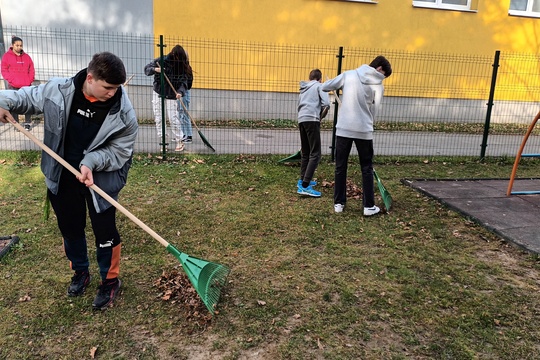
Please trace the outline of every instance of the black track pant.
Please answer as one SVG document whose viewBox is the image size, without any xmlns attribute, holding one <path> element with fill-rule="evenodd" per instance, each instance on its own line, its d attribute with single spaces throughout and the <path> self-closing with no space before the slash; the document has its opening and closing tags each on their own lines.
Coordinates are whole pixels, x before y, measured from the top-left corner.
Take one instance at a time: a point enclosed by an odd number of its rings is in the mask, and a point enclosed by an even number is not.
<svg viewBox="0 0 540 360">
<path fill-rule="evenodd" d="M 90 191 L 86 186 L 78 181 L 74 175 L 64 169 L 62 173 L 58 194 L 54 195 L 48 190 L 48 195 L 57 217 L 58 226 L 63 237 L 65 253 L 71 264 L 72 270 L 88 270 L 89 264 L 85 231 L 87 215 L 87 207 L 95 238 L 97 260 L 102 280 L 118 277 L 120 256 L 121 240 L 116 225 L 115 217 L 116 209 L 112 206 L 100 214 L 96 212 Z"/>
<path fill-rule="evenodd" d="M 363 203 L 363 207 L 374 207 L 374 201 L 373 162 L 374 151 L 373 150 L 373 141 L 349 138 L 336 136 L 335 168 L 334 204 L 346 205 L 346 185 L 348 161 L 353 142 L 355 143 L 358 152 L 362 175 Z"/>
<path fill-rule="evenodd" d="M 320 121 L 310 121 L 308 122 L 303 122 L 299 123 L 299 127 L 301 143 L 301 158 L 300 179 L 305 182 L 309 183 L 312 179 L 321 159 Z"/>
</svg>

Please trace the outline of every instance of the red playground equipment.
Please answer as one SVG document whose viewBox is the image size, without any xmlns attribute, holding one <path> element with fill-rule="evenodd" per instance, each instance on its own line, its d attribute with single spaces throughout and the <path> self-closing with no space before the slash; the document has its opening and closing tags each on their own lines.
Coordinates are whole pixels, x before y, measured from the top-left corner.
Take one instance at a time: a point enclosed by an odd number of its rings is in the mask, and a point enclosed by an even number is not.
<svg viewBox="0 0 540 360">
<path fill-rule="evenodd" d="M 521 195 L 540 194 L 540 190 L 536 191 L 512 191 L 512 189 L 516 174 L 519 162 L 522 157 L 540 157 L 540 154 L 522 154 L 527 141 L 535 126 L 540 117 L 540 111 L 535 117 L 531 123 L 523 139 L 520 147 L 515 159 L 507 191 L 506 196 L 515 195 Z"/>
</svg>

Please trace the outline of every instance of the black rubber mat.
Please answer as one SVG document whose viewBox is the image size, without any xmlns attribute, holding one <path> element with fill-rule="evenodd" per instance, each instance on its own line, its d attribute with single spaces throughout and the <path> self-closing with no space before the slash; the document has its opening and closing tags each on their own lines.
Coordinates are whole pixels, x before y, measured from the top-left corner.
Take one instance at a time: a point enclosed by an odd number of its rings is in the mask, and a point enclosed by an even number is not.
<svg viewBox="0 0 540 360">
<path fill-rule="evenodd" d="M 436 199 L 450 208 L 464 215 L 510 242 L 532 253 L 540 254 L 540 194 L 520 195 L 506 195 L 510 179 L 457 179 L 449 180 L 403 179 L 401 182 L 430 197 Z M 513 184 L 512 191 L 540 191 L 540 179 L 516 179 Z"/>
<path fill-rule="evenodd" d="M 0 236 L 0 259 L 6 255 L 10 250 L 12 246 L 19 242 L 19 237 L 15 235 L 11 235 L 9 236 Z"/>
</svg>

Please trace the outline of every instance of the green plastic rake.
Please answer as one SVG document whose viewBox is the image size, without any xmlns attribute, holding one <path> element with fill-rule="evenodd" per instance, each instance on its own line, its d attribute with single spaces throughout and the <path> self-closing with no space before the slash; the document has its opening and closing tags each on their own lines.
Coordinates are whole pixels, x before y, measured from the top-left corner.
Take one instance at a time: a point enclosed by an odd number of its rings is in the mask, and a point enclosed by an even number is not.
<svg viewBox="0 0 540 360">
<path fill-rule="evenodd" d="M 295 161 L 300 161 L 301 157 L 301 150 L 299 150 L 299 151 L 285 158 L 278 160 L 278 163 L 290 162 Z"/>
<path fill-rule="evenodd" d="M 219 300 L 222 288 L 230 271 L 226 266 L 220 264 L 209 262 L 199 258 L 193 257 L 181 252 L 163 238 L 101 189 L 94 184 L 90 188 L 101 196 L 117 209 L 124 214 L 151 236 L 166 247 L 167 251 L 177 258 L 180 262 L 190 281 L 208 310 L 214 315 L 216 307 Z M 51 149 L 40 141 L 32 134 L 24 129 L 20 124 L 10 120 L 13 125 L 22 133 L 77 177 L 81 173 L 68 163 Z"/>
<path fill-rule="evenodd" d="M 389 211 L 392 205 L 393 200 L 391 195 L 382 182 L 379 177 L 374 168 L 373 170 L 373 174 L 378 186 L 382 198 L 385 205 L 386 210 Z"/>
</svg>

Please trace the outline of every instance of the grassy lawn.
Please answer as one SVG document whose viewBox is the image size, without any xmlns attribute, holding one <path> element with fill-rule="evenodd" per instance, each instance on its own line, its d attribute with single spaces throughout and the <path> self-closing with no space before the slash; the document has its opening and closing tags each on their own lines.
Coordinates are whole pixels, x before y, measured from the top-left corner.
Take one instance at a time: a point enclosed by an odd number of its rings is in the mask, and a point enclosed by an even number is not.
<svg viewBox="0 0 540 360">
<path fill-rule="evenodd" d="M 323 198 L 300 198 L 295 190 L 299 166 L 277 164 L 281 156 L 228 156 L 174 155 L 164 163 L 152 156 L 137 156 L 119 202 L 174 246 L 191 255 L 229 266 L 232 270 L 218 306 L 219 313 L 209 321 L 200 321 L 181 301 L 164 301 L 156 282 L 165 273 L 178 270 L 180 264 L 166 249 L 119 212 L 118 221 L 123 240 L 121 272 L 124 287 L 113 308 L 103 312 L 93 312 L 90 307 L 98 284 L 92 233 L 88 231 L 93 279 L 88 292 L 80 298 L 67 298 L 66 291 L 72 274 L 62 248 L 62 243 L 53 212 L 48 222 L 43 219 L 44 184 L 36 153 L 0 153 L 0 236 L 17 233 L 22 240 L 0 262 L 0 359 L 155 359 L 539 359 L 540 263 L 537 257 L 514 248 L 477 225 L 399 182 L 404 178 L 509 178 L 512 161 L 491 159 L 481 163 L 471 160 L 377 159 L 376 169 L 395 200 L 391 213 L 369 218 L 361 217 L 361 199 L 350 199 L 343 214 L 334 214 L 332 196 L 333 164 L 325 157 L 316 172 Z M 518 176 L 539 176 L 539 160 L 522 160 Z M 359 166 L 350 164 L 348 177 L 360 184 Z"/>
</svg>

